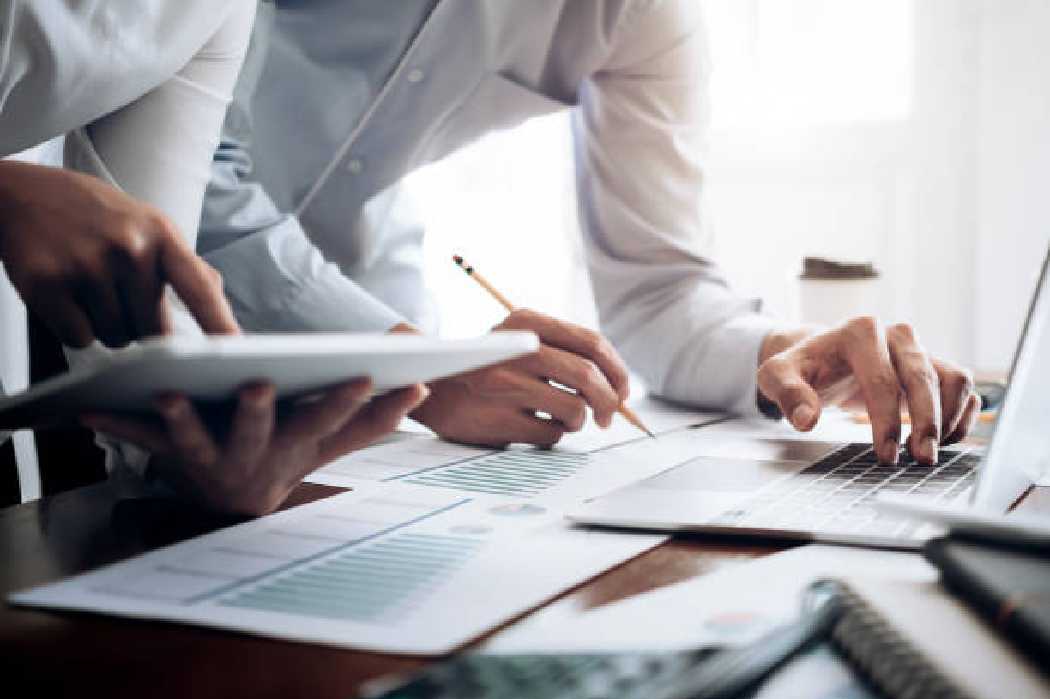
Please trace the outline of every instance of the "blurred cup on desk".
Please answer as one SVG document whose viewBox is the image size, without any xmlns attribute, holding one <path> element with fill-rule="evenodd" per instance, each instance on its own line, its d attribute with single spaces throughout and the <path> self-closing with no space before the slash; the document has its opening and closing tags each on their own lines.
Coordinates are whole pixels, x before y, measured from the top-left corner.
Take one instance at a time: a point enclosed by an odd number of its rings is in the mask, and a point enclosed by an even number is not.
<svg viewBox="0 0 1050 699">
<path fill-rule="evenodd" d="M 858 315 L 879 315 L 879 309 L 881 279 L 877 271 L 871 263 L 844 262 L 817 257 L 804 257 L 803 268 L 799 278 L 799 296 L 801 319 L 804 323 L 831 326 Z"/>
</svg>

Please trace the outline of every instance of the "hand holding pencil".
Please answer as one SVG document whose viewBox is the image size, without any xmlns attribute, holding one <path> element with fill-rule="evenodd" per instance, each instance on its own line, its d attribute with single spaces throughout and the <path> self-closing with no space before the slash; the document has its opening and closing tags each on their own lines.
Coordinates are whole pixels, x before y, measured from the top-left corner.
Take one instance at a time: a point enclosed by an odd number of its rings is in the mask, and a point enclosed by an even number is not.
<svg viewBox="0 0 1050 699">
<path fill-rule="evenodd" d="M 614 380 L 622 378 L 622 395 L 616 409 L 627 421 L 650 437 L 655 438 L 654 434 L 649 430 L 635 413 L 623 403 L 626 393 L 626 372 L 619 357 L 603 338 L 598 334 L 580 327 L 547 319 L 536 314 L 526 319 L 526 324 L 515 329 L 528 329 L 536 331 L 544 344 L 552 344 L 551 349 L 557 348 L 560 342 L 562 351 L 572 352 L 576 350 L 585 361 L 597 359 L 594 355 L 605 355 L 606 362 L 597 361 L 598 370 L 604 369 L 603 364 L 615 365 Z M 484 289 L 512 315 L 522 313 L 491 283 L 471 266 L 465 263 L 461 256 L 455 254 L 452 261 Z M 609 423 L 599 418 L 598 409 L 592 404 L 596 419 L 605 428 Z"/>
</svg>

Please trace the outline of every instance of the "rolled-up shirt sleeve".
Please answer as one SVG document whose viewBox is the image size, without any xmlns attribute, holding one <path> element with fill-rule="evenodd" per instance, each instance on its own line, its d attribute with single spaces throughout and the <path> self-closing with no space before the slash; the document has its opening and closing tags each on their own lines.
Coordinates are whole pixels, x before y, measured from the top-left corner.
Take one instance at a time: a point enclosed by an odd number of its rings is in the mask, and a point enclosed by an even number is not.
<svg viewBox="0 0 1050 699">
<path fill-rule="evenodd" d="M 712 409 L 757 416 L 756 370 L 761 343 L 778 322 L 761 314 L 759 301 L 736 296 L 710 255 L 711 241 L 701 203 L 703 137 L 706 124 L 704 87 L 707 69 L 698 4 L 689 0 L 640 3 L 622 18 L 607 64 L 581 87 L 581 108 L 573 115 L 578 195 L 585 250 L 602 329 L 656 395 Z"/>
<path fill-rule="evenodd" d="M 214 158 L 199 229 L 198 252 L 223 275 L 225 291 L 241 325 L 245 330 L 268 331 L 385 331 L 401 322 L 404 317 L 343 274 L 338 266 L 327 261 L 307 235 L 294 212 L 283 211 L 260 183 L 253 179 L 251 102 L 266 58 L 273 19 L 272 7 L 261 5 L 249 51 L 229 109 L 219 146 Z"/>
<path fill-rule="evenodd" d="M 219 4 L 209 0 L 76 0 L 10 0 L 0 4 L 0 154 L 15 153 L 87 124 L 132 102 L 164 82 L 192 60 L 201 56 L 206 44 L 216 46 L 214 38 L 228 33 L 231 17 L 249 12 L 242 1 Z"/>
<path fill-rule="evenodd" d="M 306 236 L 297 218 L 293 214 L 279 212 L 262 188 L 255 183 L 243 182 L 221 164 L 217 163 L 204 208 L 198 250 L 209 263 L 221 272 L 226 294 L 242 327 L 249 331 L 385 331 L 403 321 L 402 316 L 344 275 L 338 266 L 328 262 Z M 232 227 L 239 229 L 234 241 L 215 246 L 216 238 L 225 234 Z M 221 149 L 229 151 L 230 145 L 225 142 Z"/>
<path fill-rule="evenodd" d="M 157 208 L 170 218 L 191 245 L 195 238 L 203 196 L 210 174 L 209 164 L 218 142 L 220 129 L 247 48 L 255 7 L 251 0 L 233 0 L 211 10 L 208 22 L 197 27 L 199 32 L 205 32 L 195 53 L 166 79 L 137 99 L 71 132 L 65 140 L 65 166 L 96 176 Z M 131 445 L 100 436 L 97 442 L 106 450 L 108 470 L 143 472 L 150 455 Z M 170 290 L 176 334 L 201 333 L 199 328 Z M 97 343 L 82 350 L 65 349 L 71 367 L 78 367 L 109 351 Z M 213 24 L 215 16 L 222 17 L 218 25 Z"/>
</svg>

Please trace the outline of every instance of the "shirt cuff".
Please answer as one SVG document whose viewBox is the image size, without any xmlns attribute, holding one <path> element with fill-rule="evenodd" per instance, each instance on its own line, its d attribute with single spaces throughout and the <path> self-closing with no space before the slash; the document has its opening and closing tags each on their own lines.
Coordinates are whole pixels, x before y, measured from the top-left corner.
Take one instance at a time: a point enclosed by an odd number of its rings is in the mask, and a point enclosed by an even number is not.
<svg viewBox="0 0 1050 699">
<path fill-rule="evenodd" d="M 710 339 L 710 353 L 701 366 L 703 373 L 700 380 L 706 394 L 714 398 L 717 403 L 727 406 L 729 411 L 740 416 L 774 418 L 778 416 L 764 413 L 759 407 L 758 398 L 757 372 L 761 347 L 768 333 L 788 327 L 775 319 L 755 313 L 748 313 L 731 318 L 714 331 Z"/>
<path fill-rule="evenodd" d="M 384 332 L 405 321 L 403 316 L 376 298 L 365 292 L 340 274 L 315 278 L 306 282 L 279 320 L 282 329 L 308 331 Z"/>
</svg>

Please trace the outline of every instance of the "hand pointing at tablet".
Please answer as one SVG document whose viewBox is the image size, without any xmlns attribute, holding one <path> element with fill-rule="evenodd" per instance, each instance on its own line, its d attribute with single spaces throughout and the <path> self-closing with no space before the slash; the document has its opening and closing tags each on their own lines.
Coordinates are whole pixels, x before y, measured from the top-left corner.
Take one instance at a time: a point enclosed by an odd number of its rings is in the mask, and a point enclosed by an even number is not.
<svg viewBox="0 0 1050 699">
<path fill-rule="evenodd" d="M 0 257 L 13 284 L 28 307 L 69 347 L 86 347 L 96 338 L 109 347 L 119 347 L 146 336 L 169 333 L 171 322 L 163 293 L 169 283 L 206 333 L 238 333 L 238 326 L 223 294 L 220 276 L 205 262 L 197 256 L 164 214 L 94 177 L 63 169 L 5 160 L 0 163 Z"/>
</svg>

